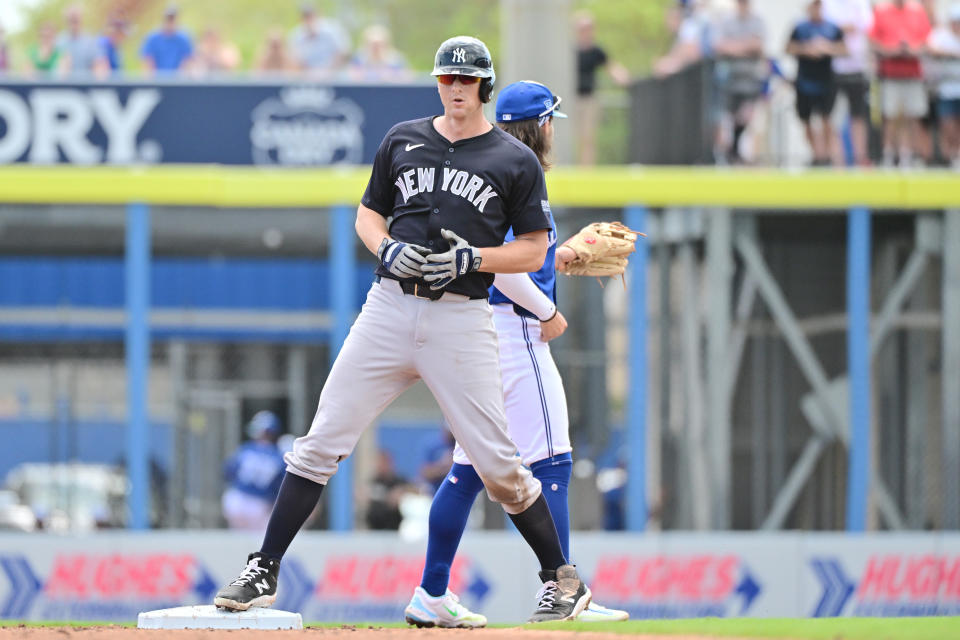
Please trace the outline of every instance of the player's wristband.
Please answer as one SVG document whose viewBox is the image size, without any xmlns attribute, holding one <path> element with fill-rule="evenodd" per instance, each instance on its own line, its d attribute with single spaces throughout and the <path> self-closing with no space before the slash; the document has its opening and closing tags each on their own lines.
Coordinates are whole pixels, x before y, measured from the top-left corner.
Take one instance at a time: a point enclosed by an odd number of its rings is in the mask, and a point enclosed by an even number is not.
<svg viewBox="0 0 960 640">
<path fill-rule="evenodd" d="M 555 306 L 552 314 L 551 314 L 549 318 L 544 319 L 540 319 L 540 322 L 549 322 L 551 321 L 557 316 L 558 310 Z"/>
</svg>

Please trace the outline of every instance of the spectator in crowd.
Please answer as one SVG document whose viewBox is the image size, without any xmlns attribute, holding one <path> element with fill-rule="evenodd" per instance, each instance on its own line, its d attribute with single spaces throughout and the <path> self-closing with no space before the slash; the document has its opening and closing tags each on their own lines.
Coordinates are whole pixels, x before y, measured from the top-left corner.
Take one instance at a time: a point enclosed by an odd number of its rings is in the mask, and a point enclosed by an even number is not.
<svg viewBox="0 0 960 640">
<path fill-rule="evenodd" d="M 247 434 L 250 440 L 240 446 L 224 465 L 224 477 L 229 486 L 222 499 L 223 514 L 230 528 L 248 530 L 265 531 L 286 467 L 281 453 L 276 443 L 282 431 L 280 422 L 276 415 L 269 411 L 260 411 L 254 415 L 247 426 Z"/>
<path fill-rule="evenodd" d="M 668 27 L 675 35 L 675 40 L 669 52 L 654 63 L 654 74 L 661 77 L 675 73 L 712 55 L 710 20 L 707 15 L 705 0 L 678 0 L 677 4 L 667 14 Z"/>
<path fill-rule="evenodd" d="M 95 70 L 103 67 L 103 53 L 95 37 L 83 31 L 83 8 L 78 4 L 73 4 L 65 11 L 65 19 L 68 29 L 59 35 L 57 42 L 57 48 L 59 52 L 58 64 L 62 73 L 66 75 L 92 75 Z"/>
<path fill-rule="evenodd" d="M 939 116 L 941 150 L 945 159 L 956 169 L 960 169 L 960 2 L 956 2 L 949 7 L 947 24 L 937 27 L 931 34 L 928 41 L 928 49 L 931 56 L 938 62 L 939 80 L 937 87 L 937 108 Z"/>
<path fill-rule="evenodd" d="M 931 29 L 928 17 L 922 6 L 914 0 L 894 0 L 875 6 L 873 25 L 869 34 L 873 50 L 877 57 L 877 72 L 880 83 L 881 110 L 883 115 L 884 162 L 885 166 L 893 166 L 898 149 L 900 166 L 910 166 L 914 152 L 921 151 L 922 141 L 921 120 L 927 112 L 928 106 L 920 57 Z"/>
<path fill-rule="evenodd" d="M 289 48 L 299 68 L 311 74 L 325 76 L 333 75 L 343 68 L 349 54 L 350 46 L 349 35 L 338 21 L 318 15 L 313 4 L 303 4 L 301 8 L 301 23 L 293 29 L 289 37 Z"/>
<path fill-rule="evenodd" d="M 927 112 L 920 120 L 919 141 L 917 149 L 918 154 L 924 163 L 933 165 L 935 158 L 935 132 L 939 130 L 938 95 L 937 89 L 939 82 L 939 70 L 940 62 L 929 55 L 929 51 L 925 43 L 921 51 L 921 66 L 923 73 L 923 82 L 927 100 Z M 937 0 L 919 0 L 929 21 L 931 33 L 939 26 L 939 20 L 937 14 Z"/>
<path fill-rule="evenodd" d="M 241 60 L 241 55 L 238 47 L 233 43 L 222 38 L 219 30 L 213 27 L 207 27 L 198 41 L 192 63 L 192 70 L 199 74 L 215 74 L 235 71 L 239 67 Z"/>
<path fill-rule="evenodd" d="M 390 31 L 382 25 L 370 25 L 364 31 L 362 37 L 362 47 L 355 55 L 351 61 L 349 75 L 352 80 L 363 82 L 401 82 L 410 79 L 411 75 L 404 58 L 391 44 Z"/>
<path fill-rule="evenodd" d="M 836 98 L 836 87 L 833 76 L 832 59 L 847 54 L 842 31 L 837 25 L 824 20 L 822 12 L 822 0 L 812 0 L 808 6 L 808 19 L 797 24 L 792 31 L 786 52 L 797 57 L 798 65 L 795 84 L 797 113 L 804 126 L 806 135 L 812 150 L 814 167 L 830 165 L 830 152 L 833 133 L 830 118 Z M 815 128 L 812 120 L 814 115 L 819 116 L 819 127 Z"/>
<path fill-rule="evenodd" d="M 0 27 L 0 74 L 4 73 L 10 70 L 11 66 L 6 38 L 5 37 L 5 32 L 1 24 Z"/>
<path fill-rule="evenodd" d="M 120 18 L 114 18 L 109 21 L 105 32 L 98 40 L 98 44 L 102 53 L 96 71 L 98 76 L 103 77 L 118 73 L 123 70 L 122 46 L 128 32 L 128 25 L 126 21 Z"/>
<path fill-rule="evenodd" d="M 856 165 L 863 166 L 869 164 L 868 151 L 869 90 L 871 85 L 868 76 L 870 64 L 870 51 L 867 35 L 873 24 L 873 11 L 869 0 L 824 0 L 823 12 L 825 20 L 842 28 L 848 55 L 833 58 L 834 77 L 838 92 L 844 96 L 847 102 L 850 120 L 850 137 L 853 161 Z"/>
<path fill-rule="evenodd" d="M 373 477 L 366 517 L 367 526 L 373 530 L 398 530 L 402 521 L 400 506 L 401 499 L 405 493 L 413 490 L 409 482 L 396 472 L 391 455 L 384 450 L 378 452 L 376 473 Z"/>
<path fill-rule="evenodd" d="M 425 457 L 425 461 L 420 470 L 420 476 L 428 485 L 431 498 L 443 482 L 452 464 L 455 439 L 444 421 L 437 439 L 428 447 Z"/>
<path fill-rule="evenodd" d="M 275 27 L 269 30 L 263 45 L 254 66 L 256 71 L 265 74 L 283 74 L 292 72 L 297 69 L 296 63 L 289 53 L 284 36 L 279 28 Z"/>
<path fill-rule="evenodd" d="M 184 31 L 178 28 L 178 8 L 170 5 L 165 11 L 162 26 L 148 35 L 141 48 L 141 56 L 148 72 L 153 73 L 168 74 L 183 70 L 189 65 L 193 54 L 193 44 L 189 35 Z"/>
<path fill-rule="evenodd" d="M 724 109 L 732 123 L 732 133 L 726 155 L 729 162 L 738 164 L 741 160 L 739 145 L 740 139 L 750 122 L 757 100 L 761 97 L 768 74 L 768 65 L 764 57 L 765 25 L 761 17 L 753 12 L 750 0 L 737 0 L 736 10 L 721 20 L 716 27 L 713 51 L 718 60 L 717 71 L 724 94 Z M 723 139 L 727 136 L 717 136 Z"/>
<path fill-rule="evenodd" d="M 57 44 L 56 30 L 53 24 L 48 21 L 40 25 L 38 33 L 38 42 L 31 45 L 28 50 L 28 56 L 32 70 L 43 75 L 52 75 L 57 69 L 60 53 Z"/>
<path fill-rule="evenodd" d="M 582 10 L 575 15 L 575 25 L 577 44 L 577 89 L 576 116 L 578 124 L 577 133 L 578 162 L 582 165 L 594 165 L 596 158 L 596 132 L 600 116 L 599 105 L 595 96 L 597 82 L 596 73 L 598 69 L 605 69 L 613 81 L 620 86 L 626 86 L 629 81 L 629 73 L 622 65 L 610 59 L 605 51 L 595 42 L 595 27 L 592 15 Z"/>
</svg>

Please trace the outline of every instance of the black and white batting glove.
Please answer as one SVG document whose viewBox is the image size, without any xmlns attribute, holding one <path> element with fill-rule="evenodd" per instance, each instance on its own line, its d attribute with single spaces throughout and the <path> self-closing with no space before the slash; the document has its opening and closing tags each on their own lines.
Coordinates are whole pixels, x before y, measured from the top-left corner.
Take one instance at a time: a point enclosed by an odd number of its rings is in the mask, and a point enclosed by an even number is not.
<svg viewBox="0 0 960 640">
<path fill-rule="evenodd" d="M 442 229 L 440 235 L 450 243 L 450 249 L 443 253 L 426 255 L 427 263 L 422 267 L 423 279 L 429 284 L 432 290 L 442 289 L 455 279 L 466 274 L 479 269 L 481 258 L 477 249 L 468 244 L 465 240 L 451 230 Z"/>
<path fill-rule="evenodd" d="M 417 278 L 423 275 L 421 268 L 426 262 L 425 256 L 431 251 L 423 246 L 398 241 L 384 237 L 377 251 L 381 264 L 392 274 L 400 278 Z"/>
</svg>

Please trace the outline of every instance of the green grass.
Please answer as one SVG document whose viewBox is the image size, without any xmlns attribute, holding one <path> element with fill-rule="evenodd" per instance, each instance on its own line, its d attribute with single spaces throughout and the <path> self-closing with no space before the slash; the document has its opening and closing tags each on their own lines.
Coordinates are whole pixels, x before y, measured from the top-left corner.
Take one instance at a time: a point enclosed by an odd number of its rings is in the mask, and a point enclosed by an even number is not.
<svg viewBox="0 0 960 640">
<path fill-rule="evenodd" d="M 640 621 L 593 623 L 548 623 L 526 626 L 530 628 L 584 631 L 599 631 L 633 635 L 648 634 L 676 635 L 691 634 L 721 637 L 735 636 L 746 638 L 778 638 L 798 640 L 957 640 L 960 636 L 960 617 L 928 617 L 924 618 L 836 618 L 814 619 L 703 619 Z"/>
<path fill-rule="evenodd" d="M 647 635 L 700 635 L 719 638 L 730 637 L 799 640 L 957 640 L 960 636 L 960 617 L 928 617 L 924 618 L 838 618 L 816 619 L 719 619 L 713 618 L 682 620 L 665 620 L 592 623 L 565 622 L 524 625 L 526 629 L 605 632 L 638 636 Z M 120 624 L 105 622 L 30 622 L 0 620 L 0 628 L 24 624 L 30 627 L 88 627 L 106 625 L 134 627 L 133 623 Z M 405 628 L 407 624 L 399 623 L 325 623 L 304 625 L 313 628 Z M 510 628 L 517 625 L 497 625 L 491 627 Z"/>
</svg>

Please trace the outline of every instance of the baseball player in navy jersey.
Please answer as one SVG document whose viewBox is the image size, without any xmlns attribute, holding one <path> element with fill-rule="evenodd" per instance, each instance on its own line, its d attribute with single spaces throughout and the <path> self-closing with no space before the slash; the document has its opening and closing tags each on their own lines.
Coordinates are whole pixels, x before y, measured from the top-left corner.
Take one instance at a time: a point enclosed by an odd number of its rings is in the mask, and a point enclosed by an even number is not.
<svg viewBox="0 0 960 640">
<path fill-rule="evenodd" d="M 317 503 L 324 486 L 355 446 L 363 430 L 400 394 L 422 378 L 435 397 L 457 441 L 472 462 L 491 499 L 500 503 L 539 559 L 542 576 L 553 585 L 552 598 L 539 598 L 531 622 L 574 619 L 590 601 L 590 591 L 567 561 L 539 481 L 524 466 L 507 432 L 496 333 L 487 293 L 496 273 L 525 273 L 538 268 L 545 260 L 551 224 L 542 169 L 535 154 L 524 144 L 487 121 L 481 107 L 491 97 L 495 76 L 489 49 L 476 38 L 458 37 L 445 41 L 436 52 L 434 71 L 444 114 L 398 124 L 387 133 L 375 157 L 371 176 L 357 212 L 356 230 L 364 245 L 381 260 L 367 298 L 327 377 L 310 430 L 285 457 L 287 469 L 260 550 L 250 554 L 241 575 L 216 595 L 215 605 L 236 611 L 275 602 L 279 565 L 286 550 Z M 515 239 L 503 243 L 511 227 Z"/>
<path fill-rule="evenodd" d="M 569 526 L 567 493 L 572 467 L 566 400 L 561 378 L 550 353 L 548 341 L 563 334 L 568 324 L 556 305 L 556 264 L 573 260 L 577 255 L 567 247 L 556 248 L 556 226 L 548 209 L 551 224 L 547 257 L 537 270 L 528 274 L 497 274 L 489 293 L 497 334 L 508 430 L 525 464 L 540 481 L 558 531 L 565 557 L 569 558 Z M 430 511 L 427 556 L 422 580 L 405 611 L 406 622 L 420 626 L 471 627 L 485 626 L 486 618 L 459 604 L 450 606 L 456 595 L 448 591 L 449 572 L 472 506 L 483 485 L 465 449 L 458 444 L 454 451 L 454 463 L 435 495 Z M 524 80 L 507 86 L 499 94 L 496 110 L 497 125 L 531 148 L 545 171 L 550 166 L 547 159 L 553 138 L 553 118 L 567 118 L 557 108 L 561 100 L 543 84 Z M 595 621 L 626 620 L 628 613 L 603 607 L 591 602 L 577 619 Z M 547 580 L 540 596 L 550 598 L 551 583 Z"/>
</svg>

